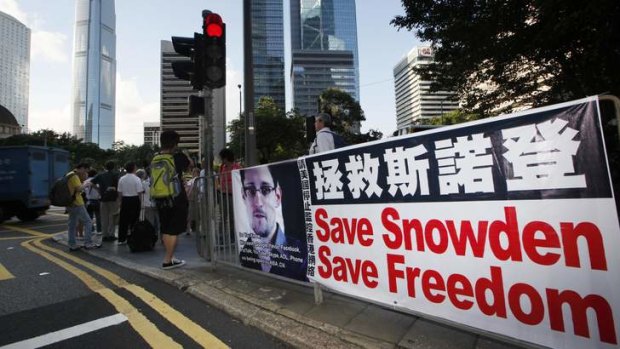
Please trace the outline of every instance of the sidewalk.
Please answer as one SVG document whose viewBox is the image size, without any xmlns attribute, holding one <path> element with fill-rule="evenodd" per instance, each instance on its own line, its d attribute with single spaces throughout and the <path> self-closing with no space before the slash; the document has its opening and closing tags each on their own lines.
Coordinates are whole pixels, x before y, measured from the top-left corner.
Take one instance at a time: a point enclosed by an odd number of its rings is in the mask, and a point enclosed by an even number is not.
<svg viewBox="0 0 620 349">
<path fill-rule="evenodd" d="M 323 291 L 325 301 L 319 305 L 314 304 L 313 288 L 290 283 L 218 263 L 214 271 L 205 260 L 197 254 L 195 235 L 180 235 L 176 255 L 188 262 L 185 267 L 169 270 L 161 270 L 163 247 L 159 242 L 153 252 L 131 253 L 127 246 L 118 246 L 114 243 L 105 242 L 101 249 L 78 252 L 87 253 L 126 267 L 173 285 L 240 320 L 247 325 L 254 326 L 296 347 L 303 348 L 364 348 L 489 349 L 532 348 L 521 344 L 511 344 L 411 315 L 391 310 L 366 302 Z M 55 235 L 54 240 L 66 245 L 66 232 Z"/>
</svg>

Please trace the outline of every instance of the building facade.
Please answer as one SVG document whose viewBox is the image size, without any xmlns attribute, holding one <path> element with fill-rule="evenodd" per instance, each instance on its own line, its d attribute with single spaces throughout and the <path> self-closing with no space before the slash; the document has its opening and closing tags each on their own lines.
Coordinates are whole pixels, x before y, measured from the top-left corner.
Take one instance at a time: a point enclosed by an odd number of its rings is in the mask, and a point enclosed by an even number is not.
<svg viewBox="0 0 620 349">
<path fill-rule="evenodd" d="M 252 55 L 253 63 L 254 103 L 256 107 L 259 98 L 265 96 L 271 97 L 279 108 L 285 110 L 285 82 L 284 59 L 284 45 L 283 0 L 252 0 Z"/>
<path fill-rule="evenodd" d="M 188 101 L 189 95 L 198 95 L 198 91 L 194 91 L 189 81 L 181 80 L 175 77 L 172 68 L 172 62 L 178 61 L 189 60 L 189 58 L 176 53 L 171 41 L 161 40 L 160 91 L 160 131 L 175 130 L 180 136 L 179 147 L 188 151 L 195 161 L 203 158 L 204 145 L 204 128 L 202 122 L 203 118 L 198 115 L 190 115 Z M 225 146 L 225 117 L 226 113 L 225 102 L 225 88 L 212 90 L 213 140 L 214 155 Z"/>
<path fill-rule="evenodd" d="M 31 30 L 15 18 L 0 11 L 0 104 L 9 110 L 15 118 L 18 124 L 26 130 L 28 127 L 28 111 L 29 95 Z"/>
<path fill-rule="evenodd" d="M 395 90 L 397 128 L 397 135 L 412 133 L 416 126 L 434 117 L 439 117 L 448 112 L 458 109 L 458 102 L 451 99 L 455 93 L 448 91 L 442 91 L 430 92 L 431 81 L 422 80 L 420 76 L 413 71 L 413 68 L 433 62 L 433 55 L 432 48 L 428 46 L 421 46 L 415 47 L 395 66 L 393 70 Z"/>
<path fill-rule="evenodd" d="M 293 107 L 298 109 L 302 115 L 314 115 L 317 111 L 317 99 L 326 88 L 337 88 L 350 94 L 355 100 L 359 101 L 359 74 L 356 16 L 355 0 L 291 0 L 290 6 L 291 16 L 291 49 L 292 53 L 291 74 L 291 79 L 293 99 Z"/>
<path fill-rule="evenodd" d="M 115 27 L 116 21 L 114 0 L 76 0 L 74 39 L 72 109 L 72 118 L 73 134 L 87 142 L 97 143 L 102 149 L 110 149 L 115 139 L 115 109 L 116 69 L 116 40 Z"/>
<path fill-rule="evenodd" d="M 160 144 L 161 125 L 160 122 L 144 122 L 143 126 L 144 130 L 144 145 L 159 146 Z"/>
<path fill-rule="evenodd" d="M 12 113 L 7 109 L 0 104 L 0 139 L 7 138 L 21 133 L 22 128 Z"/>
</svg>

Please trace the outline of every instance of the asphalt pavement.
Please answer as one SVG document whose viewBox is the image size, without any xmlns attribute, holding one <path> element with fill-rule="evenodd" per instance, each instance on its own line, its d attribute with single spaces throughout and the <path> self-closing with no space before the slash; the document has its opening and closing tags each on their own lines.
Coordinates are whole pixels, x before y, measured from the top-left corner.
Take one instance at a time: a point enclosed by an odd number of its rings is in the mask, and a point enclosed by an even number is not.
<svg viewBox="0 0 620 349">
<path fill-rule="evenodd" d="M 324 303 L 315 304 L 314 291 L 311 285 L 303 285 L 287 282 L 254 272 L 219 263 L 215 267 L 198 254 L 195 235 L 182 234 L 175 255 L 188 263 L 179 269 L 161 270 L 163 247 L 159 242 L 152 252 L 131 253 L 126 245 L 119 246 L 112 242 L 103 242 L 103 248 L 73 253 L 88 253 L 171 284 L 207 303 L 222 310 L 246 324 L 255 327 L 282 340 L 293 346 L 301 348 L 363 348 L 488 349 L 533 348 L 531 345 L 453 325 L 385 308 L 381 306 L 323 290 Z M 55 241 L 66 245 L 67 233 L 60 233 L 54 236 Z"/>
</svg>

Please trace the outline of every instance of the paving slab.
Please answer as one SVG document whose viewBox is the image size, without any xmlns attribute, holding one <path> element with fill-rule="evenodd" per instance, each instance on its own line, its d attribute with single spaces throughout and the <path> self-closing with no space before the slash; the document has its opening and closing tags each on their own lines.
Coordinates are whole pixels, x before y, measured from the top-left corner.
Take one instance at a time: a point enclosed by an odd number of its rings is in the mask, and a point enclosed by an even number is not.
<svg viewBox="0 0 620 349">
<path fill-rule="evenodd" d="M 413 324 L 398 344 L 400 347 L 416 349 L 434 349 L 438 348 L 449 349 L 474 349 L 477 339 L 477 335 L 463 331 L 437 323 L 418 318 Z"/>
<path fill-rule="evenodd" d="M 321 304 L 315 305 L 308 311 L 304 315 L 314 320 L 328 323 L 341 328 L 345 327 L 356 316 L 365 309 L 368 305 L 362 303 L 357 301 L 353 301 L 337 295 L 335 295 L 326 300 Z"/>
<path fill-rule="evenodd" d="M 408 331 L 416 319 L 409 315 L 396 312 L 374 305 L 370 305 L 351 320 L 352 321 L 343 328 L 359 333 L 372 338 L 377 338 L 391 343 L 398 344 L 400 340 Z"/>
</svg>

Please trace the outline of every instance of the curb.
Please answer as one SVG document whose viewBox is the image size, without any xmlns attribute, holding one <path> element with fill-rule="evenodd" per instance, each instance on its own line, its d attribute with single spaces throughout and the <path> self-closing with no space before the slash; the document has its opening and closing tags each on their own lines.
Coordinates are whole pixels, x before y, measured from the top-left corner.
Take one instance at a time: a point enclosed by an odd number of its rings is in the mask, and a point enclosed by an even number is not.
<svg viewBox="0 0 620 349">
<path fill-rule="evenodd" d="M 171 270 L 164 270 L 154 267 L 150 267 L 95 250 L 82 251 L 83 252 L 172 285 L 239 320 L 245 324 L 259 329 L 294 347 L 299 348 L 394 348 L 393 344 L 375 339 L 322 322 L 307 318 L 299 314 L 280 307 L 270 302 L 261 301 L 230 289 L 220 282 L 222 278 L 215 278 L 205 281 L 200 280 L 210 271 L 205 267 L 204 271 L 183 269 Z M 53 236 L 53 241 L 66 245 L 63 239 Z M 223 286 L 217 288 L 218 283 Z"/>
</svg>

